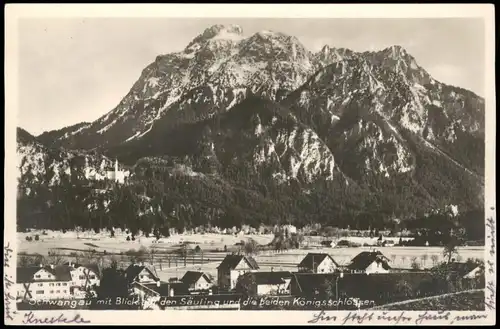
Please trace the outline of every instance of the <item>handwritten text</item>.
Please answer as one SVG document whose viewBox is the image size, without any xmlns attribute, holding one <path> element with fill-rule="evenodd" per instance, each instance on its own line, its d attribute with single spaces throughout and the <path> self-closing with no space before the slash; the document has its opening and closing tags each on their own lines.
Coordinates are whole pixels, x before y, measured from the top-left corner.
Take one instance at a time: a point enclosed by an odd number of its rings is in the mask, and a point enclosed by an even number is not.
<svg viewBox="0 0 500 329">
<path fill-rule="evenodd" d="M 8 244 L 4 246 L 4 299 L 5 317 L 10 320 L 14 320 L 14 315 L 17 314 L 15 310 L 12 309 L 12 303 L 15 303 L 15 297 L 11 293 L 14 283 L 11 276 L 7 273 L 6 273 L 5 269 L 10 267 L 11 260 L 13 251 L 10 247 L 10 243 L 6 243 Z"/>
<path fill-rule="evenodd" d="M 40 317 L 36 316 L 33 312 L 29 312 L 24 315 L 23 323 L 26 324 L 69 324 L 73 323 L 75 324 L 86 323 L 90 323 L 90 321 L 84 319 L 78 313 L 73 316 L 68 318 L 62 313 L 57 316 L 51 317 Z"/>
</svg>

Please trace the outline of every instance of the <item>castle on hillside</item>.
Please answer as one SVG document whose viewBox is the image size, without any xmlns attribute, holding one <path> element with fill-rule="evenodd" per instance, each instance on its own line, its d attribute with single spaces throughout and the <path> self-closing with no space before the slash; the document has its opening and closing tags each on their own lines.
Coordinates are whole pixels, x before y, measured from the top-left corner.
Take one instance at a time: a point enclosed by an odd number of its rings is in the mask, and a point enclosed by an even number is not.
<svg viewBox="0 0 500 329">
<path fill-rule="evenodd" d="M 114 170 L 106 170 L 103 176 L 93 168 L 89 167 L 87 162 L 86 164 L 85 175 L 86 179 L 93 180 L 102 180 L 107 179 L 122 184 L 124 183 L 126 178 L 130 176 L 130 171 L 120 170 L 119 167 L 118 162 L 119 161 L 115 160 Z"/>
<path fill-rule="evenodd" d="M 106 171 L 106 175 L 107 179 L 116 181 L 117 182 L 123 184 L 128 177 L 130 173 L 129 171 L 119 170 L 118 163 L 117 159 L 116 161 L 115 159 L 115 165 L 114 170 L 109 171 Z"/>
</svg>

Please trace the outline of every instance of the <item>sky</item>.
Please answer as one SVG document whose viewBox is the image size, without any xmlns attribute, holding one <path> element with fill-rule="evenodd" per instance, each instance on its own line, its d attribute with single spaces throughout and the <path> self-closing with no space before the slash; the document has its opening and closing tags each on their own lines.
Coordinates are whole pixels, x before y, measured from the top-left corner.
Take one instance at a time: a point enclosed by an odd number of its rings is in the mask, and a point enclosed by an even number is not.
<svg viewBox="0 0 500 329">
<path fill-rule="evenodd" d="M 18 125 L 35 135 L 54 129 L 58 129 L 84 121 L 92 121 L 112 110 L 128 92 L 145 67 L 156 59 L 158 55 L 182 50 L 195 37 L 213 24 L 236 24 L 242 27 L 244 35 L 248 36 L 263 30 L 271 30 L 295 36 L 311 51 L 317 51 L 327 44 L 333 47 L 345 47 L 356 51 L 379 50 L 392 45 L 401 45 L 416 59 L 417 63 L 439 81 L 471 90 L 480 96 L 484 96 L 485 52 L 484 20 L 469 18 L 399 19 L 319 18 L 310 19 L 244 18 L 230 19 L 224 18 L 23 18 L 19 22 L 19 98 Z"/>
</svg>

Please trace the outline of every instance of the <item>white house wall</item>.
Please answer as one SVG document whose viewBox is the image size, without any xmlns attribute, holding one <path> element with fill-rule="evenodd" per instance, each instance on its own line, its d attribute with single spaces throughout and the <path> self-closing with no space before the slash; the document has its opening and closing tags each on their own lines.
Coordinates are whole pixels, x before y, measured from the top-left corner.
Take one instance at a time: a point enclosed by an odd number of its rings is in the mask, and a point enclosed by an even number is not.
<svg viewBox="0 0 500 329">
<path fill-rule="evenodd" d="M 156 280 L 154 276 L 149 270 L 145 269 L 143 269 L 137 276 L 136 281 L 144 284 L 145 283 L 156 283 Z"/>
<path fill-rule="evenodd" d="M 31 295 L 31 298 L 28 294 L 26 297 L 32 299 L 36 300 L 45 299 L 63 299 L 72 297 L 70 288 L 71 282 L 67 281 L 53 281 L 51 282 L 30 282 L 26 284 Z M 23 299 L 26 294 L 26 289 L 25 284 L 19 283 L 17 286 L 17 298 Z"/>
<path fill-rule="evenodd" d="M 373 261 L 367 268 L 366 267 L 365 273 L 369 274 L 376 273 L 387 273 L 390 271 L 388 270 L 383 268 L 383 264 L 380 262 Z"/>
<path fill-rule="evenodd" d="M 335 271 L 336 267 L 335 263 L 328 257 L 327 257 L 318 265 L 317 269 L 317 273 L 332 273 Z"/>
<path fill-rule="evenodd" d="M 40 270 L 36 272 L 33 276 L 33 280 L 35 281 L 44 280 L 55 280 L 55 276 L 51 273 L 48 271 L 44 269 L 40 269 Z"/>
<path fill-rule="evenodd" d="M 206 280 L 204 276 L 201 276 L 198 281 L 194 284 L 194 290 L 202 290 L 209 289 L 211 286 L 211 284 Z"/>
<path fill-rule="evenodd" d="M 242 275 L 245 273 L 253 271 L 247 262 L 244 258 L 238 263 L 234 270 L 231 270 L 230 275 L 230 289 L 234 289 L 236 285 L 238 279 L 240 275 Z"/>
<path fill-rule="evenodd" d="M 285 282 L 281 284 L 261 284 L 257 285 L 257 294 L 260 295 L 271 295 L 282 294 L 286 294 L 290 293 L 290 283 L 291 279 L 284 279 Z"/>
<path fill-rule="evenodd" d="M 71 273 L 73 286 L 80 287 L 91 286 L 100 284 L 100 281 L 98 275 L 93 271 L 87 268 L 83 267 L 78 267 L 78 268 L 72 271 Z M 87 279 L 88 276 L 88 281 Z"/>
</svg>

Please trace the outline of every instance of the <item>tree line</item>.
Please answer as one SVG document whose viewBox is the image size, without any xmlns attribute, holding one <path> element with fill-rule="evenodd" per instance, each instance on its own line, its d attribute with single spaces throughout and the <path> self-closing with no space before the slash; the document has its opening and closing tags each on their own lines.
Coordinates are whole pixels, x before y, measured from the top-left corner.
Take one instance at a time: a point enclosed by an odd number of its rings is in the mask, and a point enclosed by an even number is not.
<svg viewBox="0 0 500 329">
<path fill-rule="evenodd" d="M 313 184 L 305 183 L 299 179 L 281 183 L 271 178 L 257 168 L 241 163 L 225 167 L 228 173 L 214 174 L 203 170 L 196 161 L 179 166 L 179 160 L 170 158 L 140 159 L 134 168 L 134 177 L 127 183 L 122 185 L 110 181 L 98 182 L 86 180 L 76 169 L 70 176 L 62 174 L 58 185 L 36 184 L 29 185 L 31 193 L 25 193 L 27 186 L 20 185 L 19 190 L 17 220 L 19 230 L 34 228 L 69 230 L 79 227 L 85 230 L 112 230 L 116 228 L 128 229 L 133 237 L 140 231 L 146 235 L 167 236 L 173 228 L 178 232 L 202 226 L 207 227 L 231 228 L 247 225 L 257 228 L 261 225 L 291 224 L 302 227 L 319 223 L 323 225 L 354 230 L 390 230 L 396 232 L 406 229 L 416 230 L 420 228 L 427 228 L 431 231 L 445 231 L 450 223 L 466 230 L 469 240 L 484 239 L 484 225 L 478 225 L 484 218 L 484 211 L 480 208 L 462 212 L 457 219 L 450 214 L 425 215 L 422 209 L 416 209 L 408 199 L 405 210 L 390 203 L 391 195 L 368 190 L 367 186 L 350 181 L 339 174 L 332 180 L 318 180 Z M 187 171 L 194 167 L 199 170 L 198 175 L 192 175 Z M 401 195 L 406 195 L 403 188 Z"/>
</svg>

